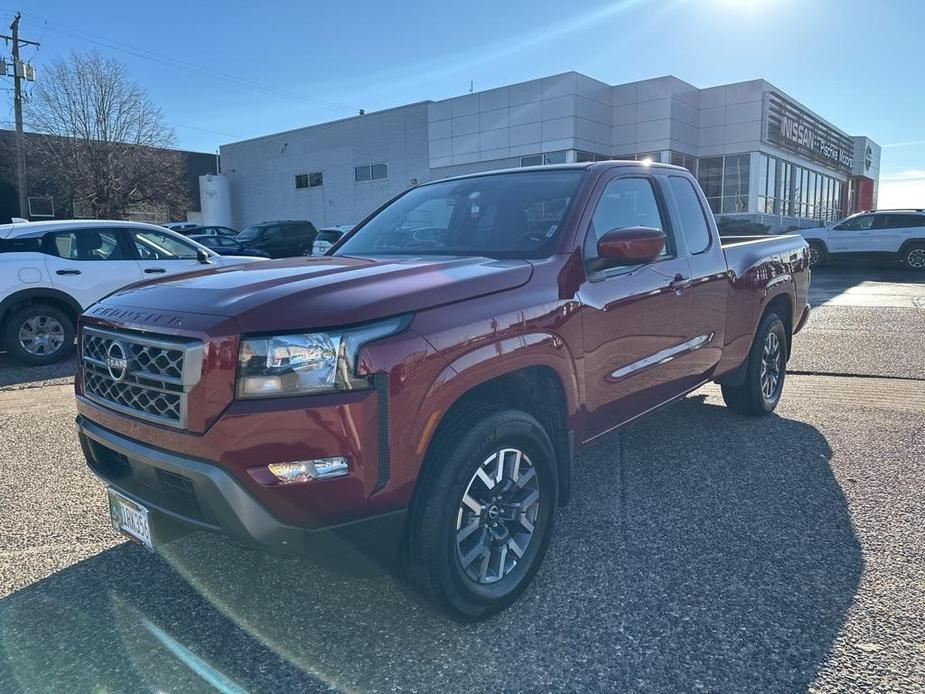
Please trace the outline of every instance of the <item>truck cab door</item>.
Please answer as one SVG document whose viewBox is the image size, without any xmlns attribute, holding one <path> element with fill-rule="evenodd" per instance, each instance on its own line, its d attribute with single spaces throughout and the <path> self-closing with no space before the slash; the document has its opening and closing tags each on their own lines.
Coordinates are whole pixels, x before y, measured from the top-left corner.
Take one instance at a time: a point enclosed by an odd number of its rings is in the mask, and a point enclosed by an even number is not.
<svg viewBox="0 0 925 694">
<path fill-rule="evenodd" d="M 587 415 L 584 439 L 589 440 L 684 392 L 696 384 L 696 368 L 690 363 L 691 340 L 696 334 L 691 308 L 690 267 L 687 257 L 679 249 L 663 195 L 652 176 L 641 174 L 617 175 L 602 184 L 587 227 L 582 250 L 587 275 L 578 292 L 583 336 Z M 667 234 L 666 248 L 655 261 L 638 265 L 594 270 L 598 237 L 611 230 L 639 226 L 659 228 Z"/>
<path fill-rule="evenodd" d="M 690 290 L 691 312 L 689 319 L 689 328 L 698 347 L 688 355 L 689 364 L 698 380 L 705 380 L 722 358 L 725 335 L 726 309 L 729 293 L 729 276 L 727 263 L 709 207 L 691 179 L 682 175 L 669 175 L 659 178 L 671 203 L 671 208 L 680 247 L 684 247 L 689 261 L 692 285 Z"/>
</svg>

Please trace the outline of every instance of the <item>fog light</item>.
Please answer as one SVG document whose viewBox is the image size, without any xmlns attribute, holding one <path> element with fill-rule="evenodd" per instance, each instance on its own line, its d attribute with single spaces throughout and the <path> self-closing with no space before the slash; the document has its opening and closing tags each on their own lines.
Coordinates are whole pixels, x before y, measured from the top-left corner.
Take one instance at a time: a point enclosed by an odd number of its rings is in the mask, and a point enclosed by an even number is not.
<svg viewBox="0 0 925 694">
<path fill-rule="evenodd" d="M 331 457 L 311 460 L 268 464 L 267 469 L 283 484 L 303 483 L 313 479 L 324 479 L 346 475 L 348 471 L 347 459 L 343 457 Z"/>
</svg>

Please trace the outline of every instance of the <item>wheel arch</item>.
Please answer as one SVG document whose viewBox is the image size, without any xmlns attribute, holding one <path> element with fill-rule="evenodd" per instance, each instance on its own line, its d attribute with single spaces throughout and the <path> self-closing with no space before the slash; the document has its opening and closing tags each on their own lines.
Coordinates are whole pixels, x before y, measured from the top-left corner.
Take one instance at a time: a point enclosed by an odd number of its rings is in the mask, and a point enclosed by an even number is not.
<svg viewBox="0 0 925 694">
<path fill-rule="evenodd" d="M 83 310 L 80 304 L 72 297 L 63 291 L 51 288 L 29 288 L 14 293 L 0 301 L 0 334 L 5 331 L 9 318 L 17 311 L 27 306 L 34 304 L 46 303 L 62 310 L 72 318 L 76 329 L 77 318 Z"/>
<path fill-rule="evenodd" d="M 898 251 L 897 254 L 900 258 L 908 251 L 913 248 L 925 248 L 925 238 L 918 238 L 914 239 L 909 239 L 903 242 Z"/>
<path fill-rule="evenodd" d="M 764 303 L 757 315 L 757 319 L 754 325 L 754 332 L 750 346 L 745 358 L 739 366 L 717 379 L 717 384 L 734 386 L 739 385 L 744 381 L 748 365 L 748 359 L 758 333 L 758 329 L 767 314 L 773 312 L 779 316 L 784 324 L 785 332 L 787 339 L 787 358 L 790 359 L 794 321 L 794 300 L 789 292 L 781 291 L 766 298 Z"/>
<path fill-rule="evenodd" d="M 458 372 L 452 365 L 447 367 L 423 401 L 433 405 L 418 449 L 422 456 L 415 491 L 420 487 L 432 451 L 442 435 L 454 423 L 456 414 L 474 403 L 496 404 L 524 411 L 533 416 L 542 424 L 554 445 L 559 479 L 559 503 L 565 505 L 570 497 L 575 441 L 572 423 L 578 407 L 577 379 L 573 368 L 566 369 L 563 363 L 540 359 L 528 361 L 508 357 L 494 363 L 490 362 Z"/>
</svg>

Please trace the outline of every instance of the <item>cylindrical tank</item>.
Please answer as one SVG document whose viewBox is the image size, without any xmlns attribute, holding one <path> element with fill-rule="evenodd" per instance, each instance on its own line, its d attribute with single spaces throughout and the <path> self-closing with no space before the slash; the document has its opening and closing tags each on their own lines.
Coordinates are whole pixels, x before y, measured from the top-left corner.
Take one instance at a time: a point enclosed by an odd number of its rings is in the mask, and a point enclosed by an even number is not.
<svg viewBox="0 0 925 694">
<path fill-rule="evenodd" d="M 206 174 L 199 177 L 202 219 L 202 225 L 207 226 L 232 226 L 232 218 L 230 188 L 228 179 L 223 175 Z"/>
</svg>

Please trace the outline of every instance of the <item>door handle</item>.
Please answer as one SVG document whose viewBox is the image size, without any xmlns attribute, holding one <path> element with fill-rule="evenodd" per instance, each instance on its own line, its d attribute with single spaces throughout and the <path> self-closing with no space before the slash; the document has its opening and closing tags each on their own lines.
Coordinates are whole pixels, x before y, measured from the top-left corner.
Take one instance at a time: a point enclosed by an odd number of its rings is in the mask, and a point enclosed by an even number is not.
<svg viewBox="0 0 925 694">
<path fill-rule="evenodd" d="M 81 270 L 77 269 L 60 269 L 56 271 L 56 275 L 78 275 L 82 274 Z"/>
<path fill-rule="evenodd" d="M 685 288 L 689 288 L 692 284 L 691 278 L 682 276 L 679 272 L 669 284 L 669 287 L 680 294 Z"/>
<path fill-rule="evenodd" d="M 145 267 L 144 272 L 149 274 L 162 273 L 166 272 L 167 271 L 163 268 L 146 268 Z"/>
</svg>

